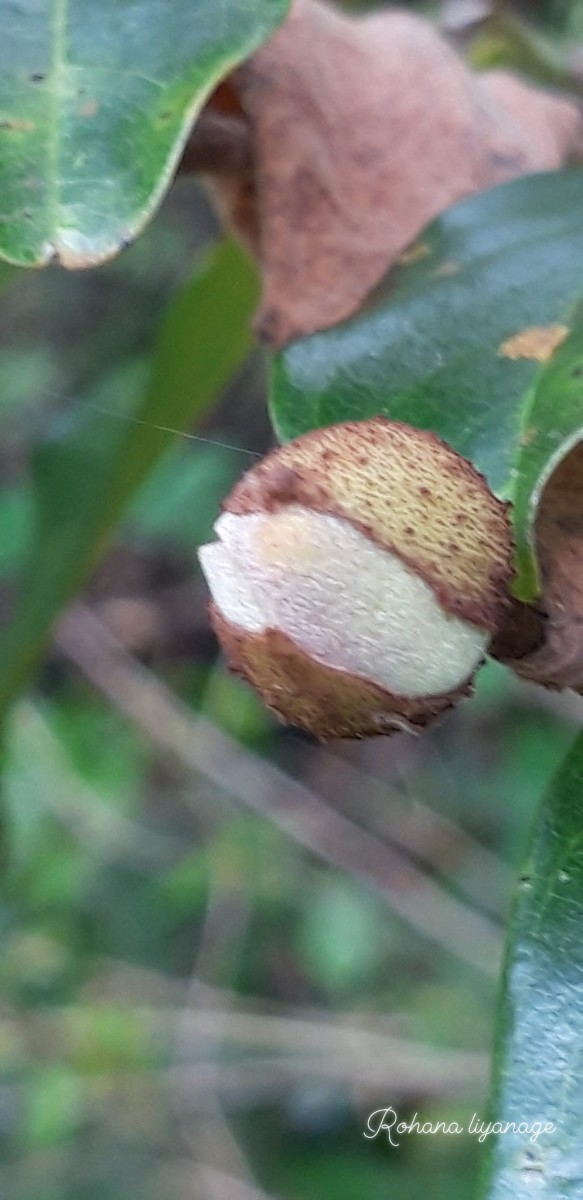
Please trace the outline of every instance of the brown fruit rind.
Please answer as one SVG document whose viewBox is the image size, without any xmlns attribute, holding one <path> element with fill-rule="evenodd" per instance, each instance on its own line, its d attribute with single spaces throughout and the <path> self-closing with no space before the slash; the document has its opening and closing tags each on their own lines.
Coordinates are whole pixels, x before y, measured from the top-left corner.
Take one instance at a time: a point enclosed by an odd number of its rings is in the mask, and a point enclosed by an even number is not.
<svg viewBox="0 0 583 1200">
<path fill-rule="evenodd" d="M 497 629 L 508 598 L 508 587 L 512 573 L 512 543 L 506 505 L 497 499 L 476 469 L 433 433 L 380 417 L 314 430 L 271 452 L 264 460 L 241 478 L 222 507 L 234 514 L 276 511 L 293 502 L 318 512 L 344 518 L 382 548 L 393 553 L 431 586 L 443 609 L 491 633 Z"/>
<path fill-rule="evenodd" d="M 394 695 L 369 681 L 344 671 L 326 666 L 304 652 L 286 635 L 274 629 L 255 634 L 249 633 L 225 619 L 215 605 L 210 604 L 211 619 L 226 656 L 229 668 L 256 688 L 269 709 L 285 723 L 304 729 L 321 740 L 336 738 L 358 738 L 389 734 L 398 730 L 419 731 L 471 693 L 473 676 L 448 695 L 413 698 Z"/>
</svg>

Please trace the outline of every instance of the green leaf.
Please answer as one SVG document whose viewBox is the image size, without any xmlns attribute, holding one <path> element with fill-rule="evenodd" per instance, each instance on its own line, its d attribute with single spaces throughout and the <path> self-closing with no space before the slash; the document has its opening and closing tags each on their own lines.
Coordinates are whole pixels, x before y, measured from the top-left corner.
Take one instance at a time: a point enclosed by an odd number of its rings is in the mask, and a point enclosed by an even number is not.
<svg viewBox="0 0 583 1200">
<path fill-rule="evenodd" d="M 265 40 L 287 13 L 288 0 L 87 0 L 0 1 L 0 193 L 0 256 L 17 265 L 43 264 L 56 255 L 69 268 L 87 265 L 111 257 L 142 229 L 166 190 L 192 123 L 218 81 Z"/>
<path fill-rule="evenodd" d="M 181 547 L 191 552 L 192 547 L 209 540 L 220 504 L 249 460 L 246 454 L 237 455 L 236 448 L 228 450 L 216 445 L 183 442 L 173 446 L 149 475 L 126 514 L 123 530 L 124 540 L 142 543 Z"/>
<path fill-rule="evenodd" d="M 415 254 L 409 255 L 409 263 L 395 269 L 357 315 L 341 325 L 291 344 L 275 360 L 272 382 L 272 410 L 278 434 L 285 440 L 317 426 L 380 414 L 437 432 L 485 474 L 491 486 L 501 496 L 510 497 L 523 428 L 523 412 L 538 370 L 536 361 L 506 358 L 501 350 L 506 341 L 528 327 L 567 323 L 583 285 L 583 171 L 579 169 L 525 178 L 491 189 L 449 210 L 422 234 Z"/>
<path fill-rule="evenodd" d="M 25 1091 L 23 1107 L 21 1136 L 27 1148 L 49 1147 L 67 1140 L 74 1135 L 83 1117 L 83 1095 L 79 1080 L 72 1071 L 58 1064 L 50 1064 L 33 1073 Z"/>
<path fill-rule="evenodd" d="M 0 578 L 7 576 L 22 567 L 33 517 L 30 490 L 25 484 L 18 484 L 0 490 L 0 528 L 2 532 L 0 543 Z"/>
<path fill-rule="evenodd" d="M 516 463 L 516 484 L 513 496 L 518 575 L 515 590 L 520 599 L 529 601 L 536 596 L 540 587 L 535 553 L 534 534 L 535 519 L 544 487 L 561 459 L 583 436 L 583 304 L 578 309 L 572 322 L 571 334 L 557 351 L 538 379 L 531 404 L 525 411 L 523 436 Z"/>
<path fill-rule="evenodd" d="M 493 1121 L 504 1123 L 551 1123 L 555 1128 L 532 1140 L 532 1133 L 507 1133 L 491 1138 L 483 1200 L 526 1200 L 534 1195 L 544 1200 L 574 1200 L 583 1194 L 583 1093 L 581 1063 L 583 1040 L 583 938 L 583 736 L 579 737 L 562 765 L 537 818 L 531 851 L 518 889 L 507 954 L 500 1034 L 493 1093 Z"/>
<path fill-rule="evenodd" d="M 20 602 L 15 617 L 0 639 L 0 715 L 23 686 L 39 659 L 56 616 L 79 589 L 98 560 L 110 534 L 136 490 L 179 432 L 187 429 L 197 415 L 204 411 L 252 347 L 250 320 L 258 295 L 257 277 L 248 259 L 231 241 L 220 245 L 202 271 L 186 286 L 171 305 L 164 322 L 149 378 L 144 387 L 142 374 L 110 381 L 105 396 L 107 407 L 97 405 L 101 392 L 66 416 L 51 436 L 37 450 L 32 464 L 36 520 Z M 115 410 L 116 388 L 122 401 Z"/>
<path fill-rule="evenodd" d="M 11 266 L 8 263 L 0 261 L 0 292 L 4 291 L 7 288 L 19 277 L 19 273 Z"/>
<path fill-rule="evenodd" d="M 370 980 L 381 963 L 388 944 L 392 950 L 395 940 L 395 934 L 384 910 L 377 900 L 353 880 L 332 876 L 323 876 L 308 897 L 299 931 L 299 948 L 304 962 L 316 982 L 333 992 L 360 985 Z"/>
</svg>

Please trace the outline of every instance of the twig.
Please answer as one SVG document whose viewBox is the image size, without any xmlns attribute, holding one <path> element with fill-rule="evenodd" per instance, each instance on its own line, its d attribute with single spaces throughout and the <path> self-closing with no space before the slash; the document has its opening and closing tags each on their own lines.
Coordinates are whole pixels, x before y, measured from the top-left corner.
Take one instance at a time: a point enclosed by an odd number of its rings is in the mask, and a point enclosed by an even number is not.
<svg viewBox="0 0 583 1200">
<path fill-rule="evenodd" d="M 497 977 L 501 950 L 498 932 L 490 920 L 468 909 L 410 862 L 332 809 L 310 791 L 231 739 L 202 716 L 194 720 L 190 712 L 149 672 L 128 655 L 87 606 L 77 605 L 66 614 L 57 630 L 56 643 L 60 650 L 159 747 L 171 754 L 188 769 L 204 775 L 255 811 L 265 816 L 299 844 L 337 868 L 367 881 L 383 894 L 395 912 L 415 930 L 487 976 Z"/>
<path fill-rule="evenodd" d="M 108 861 L 131 860 L 138 869 L 148 872 L 178 862 L 183 850 L 183 843 L 177 837 L 152 830 L 138 824 L 106 804 L 97 790 L 75 772 L 61 745 L 39 707 L 25 701 L 14 710 L 12 732 L 23 760 L 19 767 L 29 779 L 41 802 L 80 845 L 89 846 L 93 853 Z"/>
<path fill-rule="evenodd" d="M 462 1055 L 459 1051 L 457 1055 L 443 1054 L 440 1059 L 408 1056 L 371 1060 L 344 1057 L 319 1059 L 314 1057 L 293 1055 L 273 1057 L 254 1056 L 234 1062 L 208 1062 L 173 1068 L 171 1077 L 176 1085 L 178 1077 L 185 1102 L 189 1091 L 193 1110 L 205 1105 L 206 1090 L 218 1091 L 230 1103 L 258 1104 L 300 1080 L 305 1081 L 315 1079 L 335 1083 L 349 1091 L 356 1088 L 367 1093 L 385 1093 L 391 1101 L 403 1102 L 420 1095 L 438 1097 L 475 1094 L 483 1089 L 490 1072 L 486 1055 Z"/>
<path fill-rule="evenodd" d="M 218 990 L 207 985 L 218 982 L 227 969 L 231 975 L 250 920 L 250 904 L 241 887 L 224 886 L 217 865 L 214 873 L 200 942 L 184 1005 L 176 1022 L 174 1041 L 174 1067 L 170 1073 L 172 1103 L 184 1141 L 191 1151 L 193 1167 L 206 1196 L 213 1200 L 216 1194 L 214 1182 L 215 1172 L 224 1173 L 252 1193 L 255 1185 L 247 1159 L 224 1112 L 214 1066 L 220 1071 L 223 1029 L 228 1020 L 228 993 L 223 989 L 218 1000 Z M 210 1077 L 199 1084 L 197 1074 L 182 1065 L 200 1055 L 201 1045 L 212 1063 Z M 214 1004 L 208 1011 L 209 1021 L 201 1042 L 198 1037 L 192 1038 L 192 1019 L 198 1016 L 198 1007 L 205 1002 L 210 1003 L 209 993 L 213 994 Z M 193 1082 L 197 1090 L 197 1118 L 193 1125 L 188 1121 Z"/>
<path fill-rule="evenodd" d="M 375 775 L 345 758 L 320 750 L 318 754 L 326 775 L 329 768 L 333 775 L 334 794 L 343 798 L 359 792 L 365 786 L 370 802 L 367 809 L 368 830 L 416 859 L 420 863 L 441 874 L 463 863 L 464 873 L 458 888 L 469 901 L 496 917 L 505 906 L 514 883 L 514 873 L 508 864 L 486 848 L 454 821 L 424 804 L 414 792 L 403 797 L 395 787 L 388 787 Z"/>
<path fill-rule="evenodd" d="M 286 1060 L 321 1057 L 323 1061 L 354 1063 L 412 1062 L 445 1069 L 450 1065 L 453 1075 L 481 1067 L 488 1061 L 483 1053 L 435 1046 L 391 1032 L 386 1018 L 377 1018 L 365 1025 L 352 1017 L 321 1010 L 306 1010 L 308 1015 L 291 1015 L 287 1008 L 283 1013 L 274 1014 L 265 1007 L 250 1008 L 248 997 L 242 1004 L 241 997 L 222 989 L 207 988 L 200 982 L 199 987 L 207 1007 L 185 1009 L 132 1006 L 132 1015 L 138 1026 L 150 1040 L 160 1034 L 165 1042 L 169 1024 L 180 1018 L 182 1025 L 183 1045 L 189 1059 L 196 1049 L 196 1065 L 209 1061 L 214 1064 L 215 1038 L 249 1054 L 253 1051 L 269 1052 L 275 1063 Z M 42 1044 L 56 1041 L 68 1047 L 68 1028 L 70 1022 L 72 1038 L 108 1006 L 70 1006 L 52 1011 L 49 1015 L 32 1013 L 27 1015 L 23 1023 Z M 14 1040 L 22 1024 L 14 1019 L 0 1019 L 0 1031 L 5 1038 Z"/>
<path fill-rule="evenodd" d="M 198 1164 L 193 1169 L 193 1173 L 208 1196 L 215 1200 L 273 1200 L 265 1192 L 254 1184 L 250 1184 L 232 1176 L 224 1171 L 206 1165 Z"/>
</svg>

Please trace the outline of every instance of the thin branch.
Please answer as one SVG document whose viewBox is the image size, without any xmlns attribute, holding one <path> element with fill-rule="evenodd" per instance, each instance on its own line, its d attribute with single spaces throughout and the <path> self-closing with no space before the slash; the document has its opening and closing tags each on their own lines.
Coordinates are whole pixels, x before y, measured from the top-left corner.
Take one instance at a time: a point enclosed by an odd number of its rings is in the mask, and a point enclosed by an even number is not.
<svg viewBox="0 0 583 1200">
<path fill-rule="evenodd" d="M 364 786 L 370 801 L 367 812 L 368 828 L 376 837 L 387 841 L 432 870 L 442 874 L 463 863 L 464 872 L 458 887 L 471 904 L 482 907 L 496 918 L 504 910 L 514 884 L 514 873 L 511 867 L 450 818 L 434 810 L 417 798 L 414 792 L 403 797 L 395 787 L 388 787 L 375 775 L 354 765 L 349 759 L 319 749 L 318 754 L 326 776 L 331 772 L 335 795 L 342 797 L 357 796 Z"/>
<path fill-rule="evenodd" d="M 131 860 L 137 868 L 148 873 L 163 866 L 176 863 L 181 857 L 183 845 L 179 837 L 155 831 L 139 824 L 107 805 L 97 789 L 84 780 L 74 769 L 60 742 L 39 707 L 24 701 L 15 709 L 13 730 L 22 760 L 20 768 L 26 775 L 44 807 L 67 829 L 73 839 L 103 859 L 113 862 Z"/>
<path fill-rule="evenodd" d="M 232 1176 L 224 1171 L 197 1162 L 192 1170 L 199 1183 L 203 1187 L 206 1194 L 214 1200 L 270 1200 L 269 1196 L 255 1184 L 250 1184 Z"/>
<path fill-rule="evenodd" d="M 374 1094 L 386 1093 L 392 1100 L 405 1101 L 420 1095 L 438 1097 L 476 1094 L 484 1089 L 489 1076 L 489 1063 L 486 1055 L 467 1055 L 464 1062 L 459 1055 L 443 1054 L 440 1060 L 415 1057 L 360 1060 L 354 1057 L 322 1058 L 293 1055 L 273 1057 L 254 1056 L 234 1062 L 202 1062 L 172 1068 L 171 1079 L 175 1086 L 179 1078 L 184 1104 L 190 1091 L 190 1104 L 197 1110 L 206 1105 L 205 1094 L 207 1090 L 220 1091 L 222 1098 L 230 1104 L 256 1105 L 300 1080 L 312 1079 L 335 1083 L 351 1092 L 355 1089 Z"/>
<path fill-rule="evenodd" d="M 214 1059 L 215 1041 L 228 1042 L 242 1050 L 267 1052 L 271 1055 L 311 1057 L 318 1054 L 336 1061 L 339 1055 L 349 1061 L 359 1058 L 377 1063 L 380 1058 L 434 1064 L 445 1067 L 450 1063 L 453 1069 L 480 1066 L 487 1061 L 483 1053 L 436 1046 L 396 1034 L 390 1027 L 393 1022 L 385 1018 L 375 1018 L 364 1024 L 353 1016 L 318 1010 L 300 1010 L 301 1016 L 286 1008 L 282 1014 L 270 1012 L 267 1006 L 249 1007 L 249 1001 L 222 989 L 208 988 L 201 982 L 198 987 L 206 1002 L 205 1007 L 182 1009 L 132 1005 L 132 1016 L 148 1038 L 162 1037 L 166 1044 L 168 1028 L 179 1017 L 183 1026 L 184 1046 L 190 1056 L 194 1049 L 203 1054 L 197 1061 Z M 100 1003 L 96 1005 L 67 1006 L 46 1014 L 28 1013 L 23 1021 L 8 1018 L 0 1019 L 0 1031 L 5 1038 L 13 1040 L 24 1026 L 42 1045 L 57 1042 L 67 1046 L 69 1022 L 73 1039 L 86 1021 L 89 1025 L 105 1007 Z"/>
<path fill-rule="evenodd" d="M 498 976 L 501 946 L 498 931 L 490 920 L 468 909 L 413 864 L 332 809 L 309 790 L 245 748 L 202 717 L 193 718 L 189 710 L 169 692 L 163 684 L 125 652 L 90 609 L 78 604 L 61 621 L 56 636 L 57 647 L 82 670 L 85 676 L 163 750 L 172 755 L 189 770 L 203 774 L 254 811 L 266 817 L 300 845 L 342 871 L 346 871 L 374 886 L 389 902 L 395 913 L 422 935 L 492 979 Z"/>
<path fill-rule="evenodd" d="M 184 1143 L 190 1150 L 194 1169 L 197 1173 L 205 1196 L 213 1200 L 216 1193 L 213 1172 L 224 1173 L 251 1192 L 255 1186 L 249 1162 L 226 1116 L 217 1082 L 209 1079 L 198 1097 L 197 1119 L 193 1124 L 187 1117 L 191 1101 L 192 1075 L 183 1073 L 183 1064 L 200 1055 L 201 1048 L 213 1064 L 221 1058 L 223 1031 L 229 1020 L 229 992 L 211 987 L 214 982 L 224 982 L 225 970 L 231 976 L 236 968 L 238 953 L 245 938 L 251 915 L 251 906 L 245 888 L 235 882 L 227 886 L 216 861 L 201 937 L 183 1006 L 175 1023 L 173 1043 L 174 1066 L 170 1073 L 172 1102 Z M 192 1036 L 192 1018 L 196 1019 L 201 1005 L 211 1003 L 209 993 L 213 995 L 214 1002 L 208 1011 L 209 1021 L 202 1040 Z"/>
</svg>

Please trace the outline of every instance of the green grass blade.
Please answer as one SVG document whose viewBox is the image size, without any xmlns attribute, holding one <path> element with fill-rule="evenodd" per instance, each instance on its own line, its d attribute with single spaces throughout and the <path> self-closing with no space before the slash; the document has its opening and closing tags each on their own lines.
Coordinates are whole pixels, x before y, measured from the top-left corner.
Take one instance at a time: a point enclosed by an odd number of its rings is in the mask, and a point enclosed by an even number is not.
<svg viewBox="0 0 583 1200">
<path fill-rule="evenodd" d="M 209 261 L 169 307 L 147 381 L 136 379 L 135 401 L 115 412 L 115 390 L 97 398 L 108 402 L 105 410 L 93 403 L 81 403 L 36 450 L 32 466 L 36 524 L 16 616 L 0 638 L 0 715 L 25 685 L 41 655 L 56 617 L 82 586 L 100 556 L 111 533 L 141 483 L 178 433 L 189 428 L 194 419 L 207 409 L 252 347 L 251 318 L 257 299 L 257 276 L 248 259 L 233 242 L 225 242 L 216 249 Z"/>
</svg>

